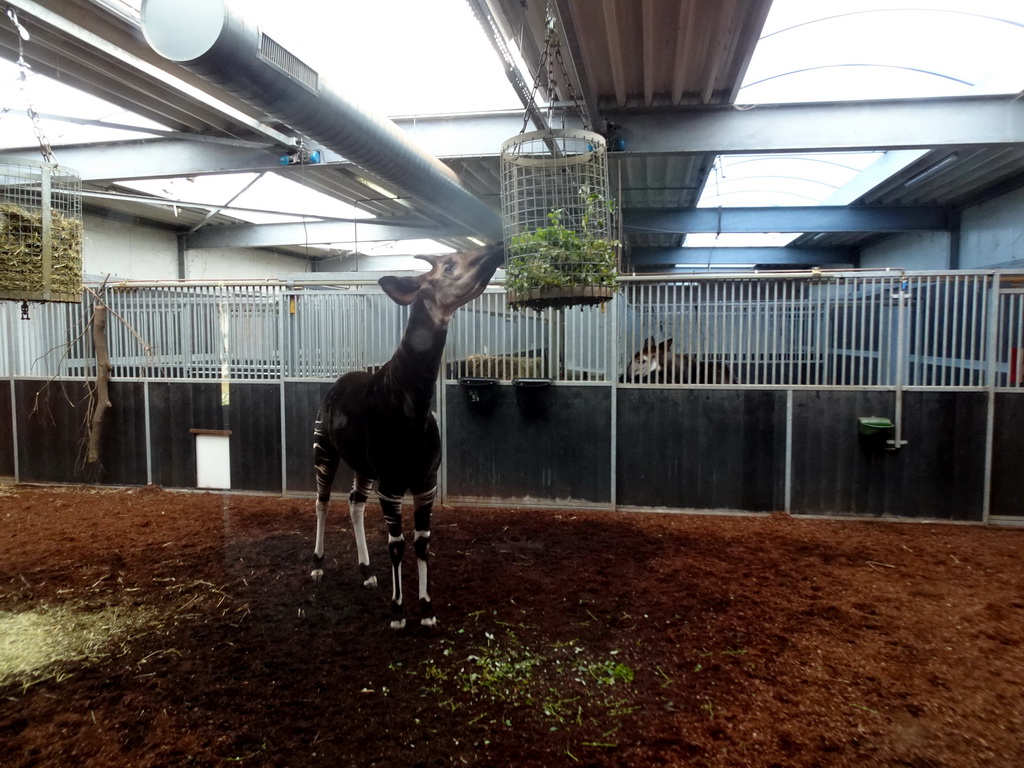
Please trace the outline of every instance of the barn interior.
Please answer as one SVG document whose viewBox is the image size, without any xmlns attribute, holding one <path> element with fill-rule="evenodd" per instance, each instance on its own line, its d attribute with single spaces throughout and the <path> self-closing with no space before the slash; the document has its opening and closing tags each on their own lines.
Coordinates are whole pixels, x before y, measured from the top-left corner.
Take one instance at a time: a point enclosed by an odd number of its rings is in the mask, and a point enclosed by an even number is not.
<svg viewBox="0 0 1024 768">
<path fill-rule="evenodd" d="M 308 493 L 313 490 L 307 444 L 311 415 L 333 378 L 347 370 L 380 367 L 392 353 L 406 318 L 376 288 L 379 274 L 424 269 L 416 255 L 462 250 L 501 240 L 502 144 L 540 130 L 588 131 L 603 141 L 619 262 L 619 291 L 609 303 L 576 311 L 510 312 L 499 280 L 454 323 L 436 401 L 447 439 L 441 494 L 445 501 L 911 517 L 1014 523 L 1024 519 L 1024 485 L 1015 470 L 1024 385 L 1024 73 L 1024 9 L 1016 2 L 925 0 L 906 3 L 779 0 L 471 0 L 278 5 L 260 0 L 9 0 L 0 31 L 5 90 L 0 156 L 12 163 L 50 159 L 80 175 L 86 284 L 119 318 L 110 334 L 111 382 L 121 408 L 101 466 L 83 467 L 79 434 L 54 443 L 48 423 L 79 419 L 74 402 L 45 389 L 53 418 L 31 416 L 41 385 L 57 377 L 86 387 L 97 371 L 93 341 L 82 330 L 92 303 L 0 306 L 0 403 L 0 475 L 34 483 L 89 479 L 112 484 Z M 670 350 L 660 376 L 627 380 L 624 370 L 648 341 Z M 219 460 L 226 470 L 211 481 L 198 473 Z M 497 442 L 494 434 L 520 434 L 522 441 Z M 216 461 L 201 453 L 214 437 Z"/>
<path fill-rule="evenodd" d="M 250 49 L 218 64 L 225 72 L 254 64 L 281 72 L 279 93 L 245 93 L 244 84 L 208 79 L 155 50 L 150 38 L 189 39 L 178 22 L 203 23 L 196 13 L 159 15 L 159 2 L 149 2 L 149 33 L 141 0 L 14 0 L 0 30 L 7 94 L 2 140 L 4 156 L 39 158 L 39 141 L 47 141 L 58 161 L 81 174 L 88 233 L 85 250 L 87 273 L 133 279 L 267 277 L 296 272 L 395 269 L 416 252 L 472 247 L 474 240 L 494 238 L 500 188 L 498 156 L 502 142 L 522 131 L 584 124 L 609 139 L 609 183 L 617 201 L 624 273 L 895 267 L 907 269 L 1005 268 L 1022 264 L 1017 240 L 1024 167 L 1018 59 L 1024 28 L 1015 3 L 920 2 L 896 9 L 886 3 L 716 2 L 542 0 L 470 0 L 428 10 L 405 3 L 338 3 L 328 14 L 314 3 L 286 15 L 274 3 L 233 2 L 226 11 L 282 52 L 276 61 Z M 351 123 L 348 134 L 289 109 L 289 94 L 318 82 L 328 124 Z M 398 155 L 390 125 L 405 139 Z M 146 243 L 124 253 L 128 239 Z"/>
</svg>

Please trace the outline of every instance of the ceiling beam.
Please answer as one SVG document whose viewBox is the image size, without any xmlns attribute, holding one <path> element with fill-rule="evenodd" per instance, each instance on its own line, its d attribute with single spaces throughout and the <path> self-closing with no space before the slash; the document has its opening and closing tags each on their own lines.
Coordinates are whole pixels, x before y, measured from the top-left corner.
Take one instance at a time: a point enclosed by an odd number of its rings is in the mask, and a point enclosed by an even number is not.
<svg viewBox="0 0 1024 768">
<path fill-rule="evenodd" d="M 1024 100 L 1002 95 L 937 99 L 864 101 L 822 104 L 795 104 L 760 106 L 744 109 L 721 107 L 642 111 L 605 110 L 601 117 L 621 127 L 627 153 L 690 154 L 928 149 L 941 146 L 995 146 L 1024 144 Z M 521 132 L 522 112 L 497 112 L 488 114 L 433 116 L 395 119 L 395 123 L 430 153 L 441 158 L 492 156 L 498 154 L 502 142 Z"/>
<path fill-rule="evenodd" d="M 668 154 L 855 151 L 860 150 L 923 149 L 941 146 L 994 146 L 1024 143 L 1024 100 L 1007 96 L 973 96 L 960 98 L 768 105 L 745 108 L 717 108 L 635 113 L 607 110 L 604 117 L 619 126 L 629 152 Z"/>
<path fill-rule="evenodd" d="M 245 248 L 262 248 L 301 245 L 419 239 L 433 239 L 462 236 L 468 234 L 462 226 L 445 229 L 434 227 L 410 227 L 391 224 L 380 224 L 369 220 L 365 222 L 306 222 L 279 224 L 216 226 L 206 227 L 185 237 L 184 247 L 191 249 L 230 247 Z"/>
<path fill-rule="evenodd" d="M 745 208 L 705 208 L 676 211 L 653 209 L 626 209 L 622 211 L 623 226 L 626 234 L 746 233 L 843 232 L 877 233 L 917 231 L 947 231 L 950 227 L 949 210 L 940 206 L 791 206 Z"/>
<path fill-rule="evenodd" d="M 654 113 L 605 113 L 607 117 L 621 127 L 628 154 L 700 154 L 890 149 L 925 149 L 937 146 L 999 146 L 1024 144 L 1024 101 L 1001 96 L 903 102 L 858 102 L 824 105 L 812 104 L 759 107 L 748 110 L 704 109 Z M 198 137 L 201 141 L 171 139 L 135 140 L 87 146 L 54 147 L 61 162 L 78 171 L 84 180 L 121 179 L 267 169 L 281 152 L 268 143 L 267 147 Z M 497 156 L 503 141 L 519 133 L 523 122 L 521 112 L 497 112 L 485 114 L 434 116 L 398 119 L 393 121 L 431 155 L 444 159 Z M 35 158 L 39 149 L 26 146 L 25 155 Z M 327 158 L 341 160 L 333 152 Z"/>
<path fill-rule="evenodd" d="M 798 266 L 839 265 L 857 264 L 857 254 L 852 250 L 840 248 L 738 247 L 695 248 L 691 247 L 648 247 L 632 249 L 627 255 L 625 271 L 649 271 L 653 268 L 673 267 L 684 264 L 688 268 L 698 267 L 739 268 L 750 268 L 754 265 L 794 265 Z"/>
</svg>

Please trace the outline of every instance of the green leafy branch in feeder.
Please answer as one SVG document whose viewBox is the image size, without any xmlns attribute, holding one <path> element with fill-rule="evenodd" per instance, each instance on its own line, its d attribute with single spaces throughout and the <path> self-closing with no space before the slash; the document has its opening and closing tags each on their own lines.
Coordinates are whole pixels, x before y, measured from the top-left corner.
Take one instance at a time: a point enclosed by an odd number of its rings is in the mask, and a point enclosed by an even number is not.
<svg viewBox="0 0 1024 768">
<path fill-rule="evenodd" d="M 533 290 L 582 287 L 616 288 L 618 241 L 603 236 L 608 218 L 614 211 L 614 201 L 605 200 L 602 195 L 583 189 L 580 196 L 582 200 L 582 214 L 578 219 L 578 227 L 567 226 L 566 221 L 572 222 L 573 217 L 564 208 L 552 210 L 547 214 L 548 225 L 529 232 L 520 233 L 511 237 L 509 262 L 506 270 L 506 288 L 513 302 L 522 302 Z"/>
</svg>

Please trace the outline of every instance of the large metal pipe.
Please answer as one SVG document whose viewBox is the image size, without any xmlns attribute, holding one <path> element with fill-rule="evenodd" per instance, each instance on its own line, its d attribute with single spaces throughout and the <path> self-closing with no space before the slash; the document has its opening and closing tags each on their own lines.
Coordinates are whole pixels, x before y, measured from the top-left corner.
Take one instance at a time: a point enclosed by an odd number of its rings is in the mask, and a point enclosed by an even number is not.
<svg viewBox="0 0 1024 768">
<path fill-rule="evenodd" d="M 312 140 L 340 154 L 470 230 L 472 234 L 496 241 L 501 239 L 501 217 L 461 184 L 456 173 L 418 146 L 390 120 L 375 115 L 340 95 L 319 74 L 229 7 L 225 0 L 143 0 L 141 8 L 142 29 L 148 43 L 159 55 L 176 62 Z"/>
</svg>

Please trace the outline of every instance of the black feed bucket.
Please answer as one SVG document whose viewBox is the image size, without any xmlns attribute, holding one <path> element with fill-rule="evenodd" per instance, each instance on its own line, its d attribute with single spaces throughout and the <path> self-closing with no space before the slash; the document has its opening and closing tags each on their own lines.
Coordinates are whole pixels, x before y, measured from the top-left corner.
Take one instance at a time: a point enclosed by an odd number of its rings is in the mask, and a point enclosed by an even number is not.
<svg viewBox="0 0 1024 768">
<path fill-rule="evenodd" d="M 534 417 L 542 415 L 546 412 L 549 391 L 552 383 L 550 378 L 518 378 L 513 380 L 517 403 L 523 415 L 529 417 Z"/>
<path fill-rule="evenodd" d="M 470 377 L 459 378 L 459 384 L 466 396 L 466 400 L 471 410 L 479 412 L 489 410 L 493 407 L 495 390 L 499 380 L 492 378 Z"/>
</svg>

